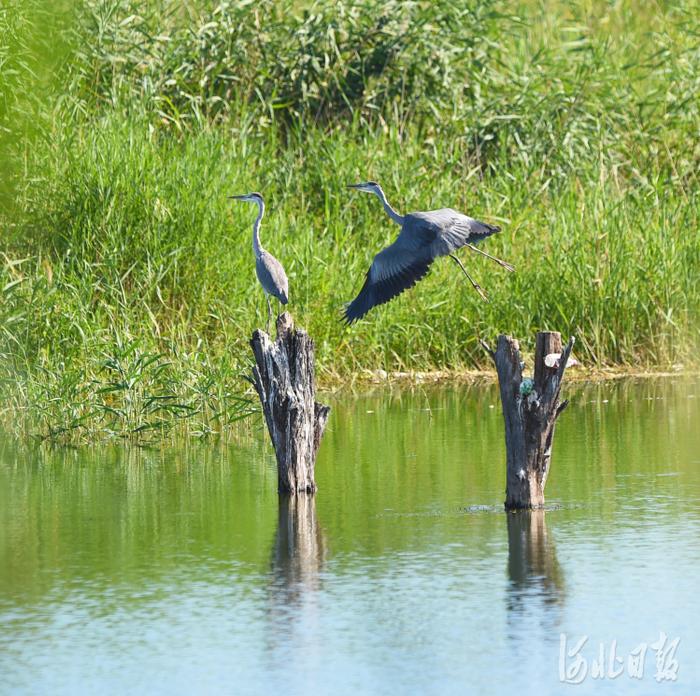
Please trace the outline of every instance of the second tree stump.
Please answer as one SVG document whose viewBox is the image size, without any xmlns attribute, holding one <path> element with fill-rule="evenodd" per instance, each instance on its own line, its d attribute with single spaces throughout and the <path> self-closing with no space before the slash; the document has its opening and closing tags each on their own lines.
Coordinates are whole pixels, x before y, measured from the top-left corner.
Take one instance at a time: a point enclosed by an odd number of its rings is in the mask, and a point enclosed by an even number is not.
<svg viewBox="0 0 700 696">
<path fill-rule="evenodd" d="M 492 350 L 482 341 L 482 345 L 488 352 L 494 361 L 498 375 L 505 426 L 505 435 L 507 452 L 506 509 L 537 508 L 544 506 L 544 489 L 550 468 L 553 438 L 556 420 L 568 404 L 567 400 L 560 402 L 559 397 L 561 385 L 575 339 L 571 338 L 563 350 L 561 336 L 558 332 L 539 332 L 537 336 L 533 379 L 523 379 L 523 364 L 517 340 L 505 335 L 499 335 L 496 350 Z"/>
</svg>

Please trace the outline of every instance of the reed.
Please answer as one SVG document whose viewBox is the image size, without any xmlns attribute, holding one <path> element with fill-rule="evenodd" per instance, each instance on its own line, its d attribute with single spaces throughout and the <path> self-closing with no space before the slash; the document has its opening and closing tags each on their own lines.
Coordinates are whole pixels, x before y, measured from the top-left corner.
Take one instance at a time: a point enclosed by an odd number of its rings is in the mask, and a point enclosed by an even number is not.
<svg viewBox="0 0 700 696">
<path fill-rule="evenodd" d="M 316 339 L 320 376 L 346 377 L 366 369 L 404 370 L 463 369 L 485 364 L 477 339 L 505 331 L 524 338 L 546 328 L 578 336 L 577 357 L 587 364 L 655 366 L 692 362 L 699 340 L 700 262 L 698 163 L 700 39 L 687 28 L 698 23 L 695 3 L 658 4 L 533 2 L 412 3 L 348 2 L 172 3 L 101 0 L 63 8 L 55 41 L 61 46 L 42 64 L 36 58 L 37 18 L 53 8 L 36 0 L 0 14 L 0 36 L 13 36 L 13 53 L 0 53 L 12 70 L 1 76 L 0 150 L 3 154 L 0 337 L 4 421 L 18 431 L 67 440 L 111 435 L 136 438 L 168 432 L 221 433 L 251 409 L 242 375 L 249 367 L 247 340 L 264 315 L 264 300 L 255 280 L 249 240 L 253 212 L 228 205 L 225 195 L 260 189 L 269 204 L 262 231 L 264 242 L 284 263 L 290 279 L 291 312 Z M 345 184 L 370 178 L 380 180 L 399 211 L 451 206 L 503 226 L 503 233 L 488 240 L 489 250 L 517 265 L 514 275 L 465 250 L 465 262 L 490 295 L 484 304 L 449 263 L 438 263 L 420 285 L 348 330 L 339 322 L 339 308 L 355 294 L 374 253 L 396 233 L 374 200 L 347 193 Z"/>
</svg>

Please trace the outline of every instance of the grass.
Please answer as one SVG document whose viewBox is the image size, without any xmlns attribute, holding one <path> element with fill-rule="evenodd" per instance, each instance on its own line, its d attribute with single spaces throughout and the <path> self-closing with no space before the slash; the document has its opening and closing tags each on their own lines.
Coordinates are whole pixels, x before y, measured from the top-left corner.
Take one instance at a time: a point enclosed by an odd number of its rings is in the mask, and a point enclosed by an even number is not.
<svg viewBox="0 0 700 696">
<path fill-rule="evenodd" d="M 264 299 L 254 276 L 250 236 L 253 208 L 225 200 L 227 194 L 261 190 L 269 203 L 262 229 L 263 243 L 283 261 L 290 279 L 291 311 L 316 339 L 321 377 L 341 379 L 364 370 L 461 370 L 485 363 L 476 339 L 506 332 L 528 341 L 543 327 L 577 335 L 577 356 L 587 365 L 662 366 L 697 363 L 700 300 L 699 133 L 700 44 L 695 3 L 550 2 L 394 3 L 193 3 L 91 1 L 61 8 L 56 38 L 41 36 L 38 19 L 56 8 L 33 0 L 0 14 L 0 36 L 12 38 L 13 51 L 0 52 L 13 67 L 0 81 L 3 174 L 0 259 L 0 372 L 4 422 L 16 432 L 69 441 L 112 435 L 137 439 L 165 432 L 223 433 L 252 409 L 242 377 L 249 365 L 247 337 L 264 319 Z M 347 191 L 345 183 L 377 178 L 399 211 L 451 206 L 504 227 L 486 246 L 519 269 L 512 275 L 466 250 L 460 255 L 491 297 L 485 305 L 451 263 L 438 263 L 420 285 L 348 330 L 339 322 L 339 308 L 354 296 L 374 253 L 397 233 L 374 198 Z M 35 46 L 41 41 L 57 46 L 41 64 Z"/>
</svg>

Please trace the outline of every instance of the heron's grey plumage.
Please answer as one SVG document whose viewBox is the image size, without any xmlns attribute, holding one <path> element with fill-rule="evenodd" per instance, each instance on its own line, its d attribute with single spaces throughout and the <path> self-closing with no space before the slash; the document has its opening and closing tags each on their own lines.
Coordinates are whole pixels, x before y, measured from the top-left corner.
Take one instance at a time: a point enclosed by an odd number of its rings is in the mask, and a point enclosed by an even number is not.
<svg viewBox="0 0 700 696">
<path fill-rule="evenodd" d="M 289 293 L 288 286 L 288 279 L 282 265 L 275 257 L 261 246 L 259 234 L 260 224 L 265 211 L 264 201 L 260 193 L 252 193 L 229 197 L 238 200 L 255 202 L 258 206 L 258 215 L 253 226 L 253 248 L 255 260 L 256 275 L 265 293 L 268 306 L 268 331 L 272 312 L 269 297 L 271 295 L 280 301 L 282 305 L 287 305 Z"/>
<path fill-rule="evenodd" d="M 256 256 L 256 273 L 260 283 L 265 291 L 277 299 L 285 306 L 288 302 L 288 279 L 281 263 L 266 250 L 262 249 L 260 255 Z"/>
<path fill-rule="evenodd" d="M 402 227 L 396 240 L 376 255 L 366 275 L 364 284 L 356 298 L 345 307 L 344 318 L 349 325 L 358 320 L 374 307 L 385 303 L 413 286 L 426 275 L 432 262 L 439 257 L 449 255 L 463 246 L 476 243 L 499 231 L 499 227 L 476 220 L 449 208 L 423 212 L 416 212 L 401 216 L 389 205 L 382 189 L 375 181 L 352 186 L 377 195 L 392 220 Z"/>
</svg>

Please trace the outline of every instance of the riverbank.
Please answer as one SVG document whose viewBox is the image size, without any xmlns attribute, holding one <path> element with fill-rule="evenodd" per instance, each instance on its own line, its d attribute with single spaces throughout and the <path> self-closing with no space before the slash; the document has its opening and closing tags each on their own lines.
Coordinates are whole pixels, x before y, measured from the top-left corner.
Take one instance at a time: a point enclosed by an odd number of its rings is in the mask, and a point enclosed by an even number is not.
<svg viewBox="0 0 700 696">
<path fill-rule="evenodd" d="M 292 316 L 314 337 L 321 381 L 354 383 L 369 373 L 461 375 L 490 366 L 477 339 L 506 331 L 528 343 L 543 326 L 576 336 L 581 364 L 650 370 L 658 366 L 697 364 L 700 341 L 700 184 L 700 114 L 695 97 L 700 59 L 698 38 L 686 30 L 698 13 L 693 2 L 639 8 L 635 2 L 591 7 L 551 2 L 544 23 L 538 2 L 518 5 L 482 0 L 463 8 L 450 3 L 226 3 L 218 4 L 90 0 L 60 17 L 53 3 L 29 0 L 0 15 L 0 36 L 12 38 L 11 68 L 0 74 L 0 229 L 0 395 L 10 427 L 30 413 L 47 437 L 83 429 L 126 437 L 196 422 L 195 433 L 217 432 L 247 416 L 252 406 L 241 377 L 249 368 L 248 337 L 265 319 L 264 297 L 255 277 L 250 238 L 254 210 L 227 200 L 226 195 L 260 189 L 268 203 L 261 239 L 287 268 Z M 341 307 L 358 292 L 374 254 L 393 239 L 397 231 L 373 198 L 350 192 L 345 184 L 368 179 L 381 181 L 392 204 L 402 212 L 450 206 L 503 227 L 483 247 L 517 266 L 514 275 L 464 249 L 462 259 L 490 297 L 485 304 L 451 263 L 438 260 L 421 283 L 348 329 L 340 320 Z"/>
<path fill-rule="evenodd" d="M 341 388 L 346 385 L 352 386 L 359 384 L 410 386 L 416 384 L 458 385 L 464 383 L 474 384 L 495 382 L 497 378 L 496 370 L 430 371 L 398 371 L 388 372 L 384 370 L 367 370 L 346 380 L 333 375 L 322 375 L 320 382 L 321 389 Z M 624 379 L 661 379 L 677 377 L 693 377 L 700 374 L 698 368 L 688 369 L 680 364 L 664 369 L 651 369 L 641 370 L 628 367 L 615 367 L 599 368 L 576 365 L 567 372 L 567 382 L 587 382 L 594 383 Z"/>
</svg>

